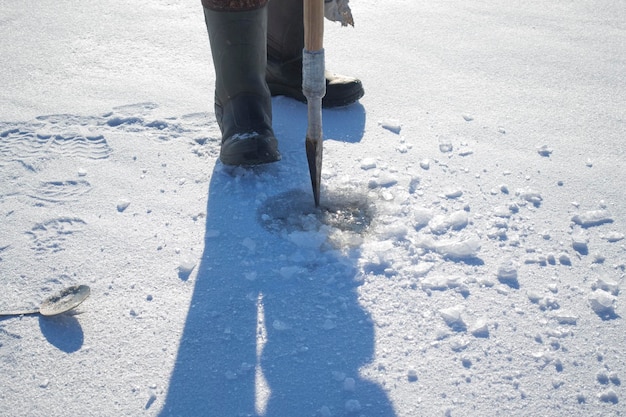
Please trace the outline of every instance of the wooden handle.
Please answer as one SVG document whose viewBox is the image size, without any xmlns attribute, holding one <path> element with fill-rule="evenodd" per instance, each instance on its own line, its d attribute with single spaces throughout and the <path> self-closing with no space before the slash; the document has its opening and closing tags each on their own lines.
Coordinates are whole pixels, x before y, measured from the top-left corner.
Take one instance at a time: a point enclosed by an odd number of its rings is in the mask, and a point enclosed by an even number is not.
<svg viewBox="0 0 626 417">
<path fill-rule="evenodd" d="M 310 51 L 317 51 L 323 49 L 324 16 L 324 0 L 304 0 L 304 34 L 305 38 L 304 43 L 304 49 Z"/>
</svg>

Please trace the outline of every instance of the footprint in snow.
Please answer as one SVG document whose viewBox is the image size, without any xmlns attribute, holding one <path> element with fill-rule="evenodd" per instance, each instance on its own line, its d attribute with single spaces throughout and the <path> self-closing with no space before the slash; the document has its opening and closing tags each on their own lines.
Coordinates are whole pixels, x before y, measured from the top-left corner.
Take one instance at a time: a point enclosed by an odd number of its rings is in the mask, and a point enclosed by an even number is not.
<svg viewBox="0 0 626 417">
<path fill-rule="evenodd" d="M 50 253 L 56 253 L 65 249 L 64 244 L 70 236 L 81 231 L 86 224 L 84 221 L 78 218 L 62 217 L 54 218 L 44 222 L 36 224 L 31 230 L 25 233 L 32 238 L 33 244 L 32 248 L 37 254 Z"/>
</svg>

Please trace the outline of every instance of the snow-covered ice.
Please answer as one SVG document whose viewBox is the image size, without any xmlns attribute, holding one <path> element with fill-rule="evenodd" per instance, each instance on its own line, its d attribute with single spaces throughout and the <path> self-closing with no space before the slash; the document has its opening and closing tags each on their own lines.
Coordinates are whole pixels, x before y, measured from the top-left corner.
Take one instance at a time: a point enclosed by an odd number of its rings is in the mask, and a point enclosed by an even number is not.
<svg viewBox="0 0 626 417">
<path fill-rule="evenodd" d="M 623 289 L 626 270 L 626 223 L 624 122 L 626 10 L 620 2 L 396 2 L 352 1 L 355 30 L 328 23 L 325 30 L 326 58 L 330 70 L 361 77 L 367 94 L 357 105 L 322 112 L 325 139 L 321 208 L 313 207 L 304 147 L 307 106 L 283 97 L 273 98 L 274 127 L 283 157 L 278 164 L 250 169 L 226 167 L 217 162 L 220 136 L 212 111 L 214 73 L 200 4 L 161 1 L 41 2 L 34 8 L 14 0 L 4 2 L 0 18 L 3 88 L 0 100 L 0 270 L 4 289 L 0 309 L 36 308 L 44 298 L 72 284 L 89 284 L 92 295 L 75 312 L 55 317 L 3 317 L 0 321 L 0 415 L 21 416 L 347 416 L 624 416 L 626 362 Z"/>
</svg>

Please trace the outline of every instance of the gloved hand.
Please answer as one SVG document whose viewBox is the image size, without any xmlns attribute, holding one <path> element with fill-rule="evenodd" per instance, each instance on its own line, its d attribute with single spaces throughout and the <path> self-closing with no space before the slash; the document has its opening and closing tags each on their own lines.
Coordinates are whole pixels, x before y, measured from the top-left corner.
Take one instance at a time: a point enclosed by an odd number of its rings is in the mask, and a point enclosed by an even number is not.
<svg viewBox="0 0 626 417">
<path fill-rule="evenodd" d="M 349 0 L 325 0 L 325 16 L 328 20 L 340 22 L 344 26 L 350 25 L 354 27 L 354 23 L 351 11 L 349 5 L 348 7 Z"/>
</svg>

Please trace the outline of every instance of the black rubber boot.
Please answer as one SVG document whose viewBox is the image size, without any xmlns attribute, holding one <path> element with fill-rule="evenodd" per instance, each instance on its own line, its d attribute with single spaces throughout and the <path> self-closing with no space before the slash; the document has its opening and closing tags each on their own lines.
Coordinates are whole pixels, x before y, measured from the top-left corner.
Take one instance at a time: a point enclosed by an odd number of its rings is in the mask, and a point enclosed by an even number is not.
<svg viewBox="0 0 626 417">
<path fill-rule="evenodd" d="M 303 0 L 272 0 L 268 3 L 267 66 L 266 79 L 272 95 L 285 95 L 300 101 L 307 102 L 302 92 L 302 50 L 304 46 L 303 5 Z M 361 81 L 355 78 L 343 76 L 326 71 L 326 94 L 322 101 L 322 106 L 327 108 L 332 107 L 346 106 L 357 101 L 365 94 Z"/>
<path fill-rule="evenodd" d="M 277 161 L 281 158 L 272 128 L 271 95 L 265 79 L 266 62 L 267 5 L 253 10 L 243 11 L 216 11 L 203 7 L 209 36 L 216 76 L 215 95 L 215 115 L 222 133 L 220 160 L 226 165 L 258 165 Z"/>
</svg>

